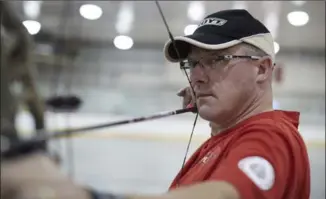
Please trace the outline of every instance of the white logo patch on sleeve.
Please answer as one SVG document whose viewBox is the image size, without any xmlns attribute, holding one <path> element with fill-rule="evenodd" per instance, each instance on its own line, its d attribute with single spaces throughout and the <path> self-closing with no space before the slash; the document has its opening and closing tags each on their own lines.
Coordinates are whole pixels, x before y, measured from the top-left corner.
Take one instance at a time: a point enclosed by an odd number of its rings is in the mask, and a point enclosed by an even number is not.
<svg viewBox="0 0 326 199">
<path fill-rule="evenodd" d="M 255 185 L 262 190 L 266 191 L 270 189 L 271 189 L 274 184 L 275 178 L 275 174 L 274 169 L 270 162 L 263 158 L 258 156 L 250 156 L 252 157 L 247 157 L 239 161 L 238 164 L 239 169 L 244 172 Z"/>
</svg>

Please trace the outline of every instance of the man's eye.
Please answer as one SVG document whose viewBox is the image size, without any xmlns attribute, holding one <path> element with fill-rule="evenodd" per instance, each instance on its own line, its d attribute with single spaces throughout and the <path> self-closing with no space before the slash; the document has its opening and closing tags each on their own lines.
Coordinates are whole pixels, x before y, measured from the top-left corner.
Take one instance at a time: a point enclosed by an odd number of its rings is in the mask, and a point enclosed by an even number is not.
<svg viewBox="0 0 326 199">
<path fill-rule="evenodd" d="M 220 63 L 226 60 L 222 59 L 224 58 L 220 58 L 215 60 L 216 63 Z"/>
<path fill-rule="evenodd" d="M 217 58 L 212 61 L 212 64 L 220 64 L 224 62 L 225 61 L 227 61 L 225 59 L 221 57 L 222 58 Z"/>
</svg>

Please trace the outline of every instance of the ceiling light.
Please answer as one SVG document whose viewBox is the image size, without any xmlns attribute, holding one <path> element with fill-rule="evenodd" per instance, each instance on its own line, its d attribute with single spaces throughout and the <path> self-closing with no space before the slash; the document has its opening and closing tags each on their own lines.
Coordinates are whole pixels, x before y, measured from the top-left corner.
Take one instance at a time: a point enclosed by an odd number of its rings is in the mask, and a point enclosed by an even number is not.
<svg viewBox="0 0 326 199">
<path fill-rule="evenodd" d="M 133 41 L 131 37 L 122 35 L 120 35 L 114 38 L 114 42 L 113 42 L 116 48 L 120 49 L 121 50 L 126 50 L 130 49 L 133 45 Z"/>
<path fill-rule="evenodd" d="M 35 19 L 39 16 L 41 7 L 42 1 L 23 1 L 23 9 L 26 16 L 30 18 Z"/>
<path fill-rule="evenodd" d="M 305 4 L 307 2 L 305 1 L 291 1 L 294 5 L 299 6 L 301 6 Z"/>
<path fill-rule="evenodd" d="M 41 27 L 41 24 L 39 22 L 31 20 L 25 20 L 27 21 L 23 21 L 23 24 L 27 30 L 31 35 L 35 35 L 36 34 L 40 31 Z"/>
<path fill-rule="evenodd" d="M 191 25 L 187 25 L 184 30 L 184 34 L 186 35 L 190 35 L 193 34 L 193 33 L 196 29 L 198 26 L 199 25 L 192 24 Z"/>
<path fill-rule="evenodd" d="M 308 23 L 309 19 L 309 15 L 305 12 L 301 11 L 292 11 L 294 12 L 290 12 L 287 16 L 287 18 L 290 24 L 294 26 L 302 26 Z"/>
<path fill-rule="evenodd" d="M 274 42 L 274 50 L 276 55 L 279 51 L 280 49 L 280 48 L 279 44 L 276 42 Z"/>
<path fill-rule="evenodd" d="M 99 19 L 102 15 L 103 11 L 102 10 L 99 6 L 91 4 L 85 4 L 81 6 L 79 10 L 82 17 L 83 17 L 90 20 L 94 20 Z"/>
<path fill-rule="evenodd" d="M 116 31 L 120 34 L 128 34 L 130 31 L 132 27 L 134 20 L 134 15 L 133 2 L 126 1 L 122 1 L 121 4 L 120 8 L 117 15 L 117 21 L 115 25 Z"/>
<path fill-rule="evenodd" d="M 201 1 L 191 1 L 189 4 L 187 15 L 189 19 L 196 21 L 199 21 L 203 19 L 205 14 L 205 7 L 203 2 Z"/>
</svg>

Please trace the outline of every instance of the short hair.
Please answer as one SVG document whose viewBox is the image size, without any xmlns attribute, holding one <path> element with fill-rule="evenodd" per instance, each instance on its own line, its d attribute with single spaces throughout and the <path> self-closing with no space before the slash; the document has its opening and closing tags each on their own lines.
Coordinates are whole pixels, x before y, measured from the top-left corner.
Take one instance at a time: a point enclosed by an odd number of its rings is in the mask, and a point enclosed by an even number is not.
<svg viewBox="0 0 326 199">
<path fill-rule="evenodd" d="M 190 45 L 190 52 L 194 51 L 196 49 L 200 49 L 198 50 L 206 52 L 217 51 L 230 50 L 230 52 L 233 52 L 241 48 L 245 49 L 245 55 L 252 56 L 258 56 L 262 57 L 265 56 L 269 56 L 268 54 L 259 48 L 253 45 L 248 43 L 243 42 L 234 46 L 232 46 L 226 49 L 217 50 L 205 49 L 198 47 L 194 45 Z"/>
<path fill-rule="evenodd" d="M 245 54 L 248 55 L 263 56 L 268 56 L 268 54 L 259 48 L 251 44 L 247 43 L 241 43 L 237 46 L 239 46 L 239 48 L 244 48 L 245 50 Z"/>
</svg>

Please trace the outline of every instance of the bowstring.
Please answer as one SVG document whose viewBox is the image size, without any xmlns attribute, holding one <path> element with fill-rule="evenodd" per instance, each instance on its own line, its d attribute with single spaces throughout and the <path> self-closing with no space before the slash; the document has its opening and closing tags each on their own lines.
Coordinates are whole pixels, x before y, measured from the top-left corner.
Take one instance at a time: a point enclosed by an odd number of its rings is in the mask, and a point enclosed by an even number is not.
<svg viewBox="0 0 326 199">
<path fill-rule="evenodd" d="M 169 35 L 171 41 L 176 52 L 177 56 L 179 59 L 179 61 L 181 57 L 178 50 L 176 46 L 176 43 L 171 32 L 167 23 L 164 15 L 158 1 L 156 0 L 155 1 L 155 2 L 159 11 L 165 26 Z M 187 147 L 186 152 L 182 165 L 180 172 L 181 175 L 186 161 L 187 155 L 189 151 L 190 144 L 192 139 L 195 127 L 198 117 L 198 111 L 197 111 L 191 134 L 189 140 Z M 59 69 L 55 70 L 56 77 L 54 81 L 55 88 L 54 90 L 56 95 L 59 93 L 57 93 L 59 82 L 59 78 L 60 74 L 62 71 L 62 64 L 58 64 L 58 67 L 56 64 L 55 67 L 58 68 L 59 66 Z M 70 6 L 66 6 L 64 10 L 66 12 L 63 12 L 62 16 L 61 20 L 62 19 L 60 24 L 64 27 L 66 27 L 68 19 L 64 21 L 65 17 L 70 10 Z M 186 75 L 188 82 L 193 93 L 195 95 L 194 89 L 192 85 L 188 74 L 186 70 L 183 68 L 184 71 Z M 69 132 L 69 128 L 67 131 L 67 135 Z M 71 85 L 71 80 L 70 82 L 70 87 Z M 196 108 L 196 102 L 194 105 L 195 105 Z M 181 64 L 180 61 L 179 64 Z"/>
<path fill-rule="evenodd" d="M 164 15 L 161 7 L 158 1 L 159 0 L 155 0 L 155 2 L 159 12 L 164 24 L 170 39 L 174 49 L 177 55 L 177 57 L 179 61 L 180 67 L 181 65 L 180 60 L 181 62 L 181 57 L 176 44 L 176 41 L 175 41 L 171 31 Z M 182 164 L 181 169 L 179 173 L 180 175 L 178 176 L 182 176 L 183 171 L 186 161 L 189 150 L 193 135 L 195 127 L 197 122 L 198 116 L 198 110 L 195 118 L 192 129 L 187 146 L 186 151 Z M 185 68 L 183 66 L 182 68 L 186 76 L 192 92 L 196 99 L 196 96 L 188 74 Z M 179 178 L 177 183 L 177 186 L 179 186 L 179 182 L 180 178 Z M 196 101 L 194 105 L 196 108 Z"/>
</svg>

